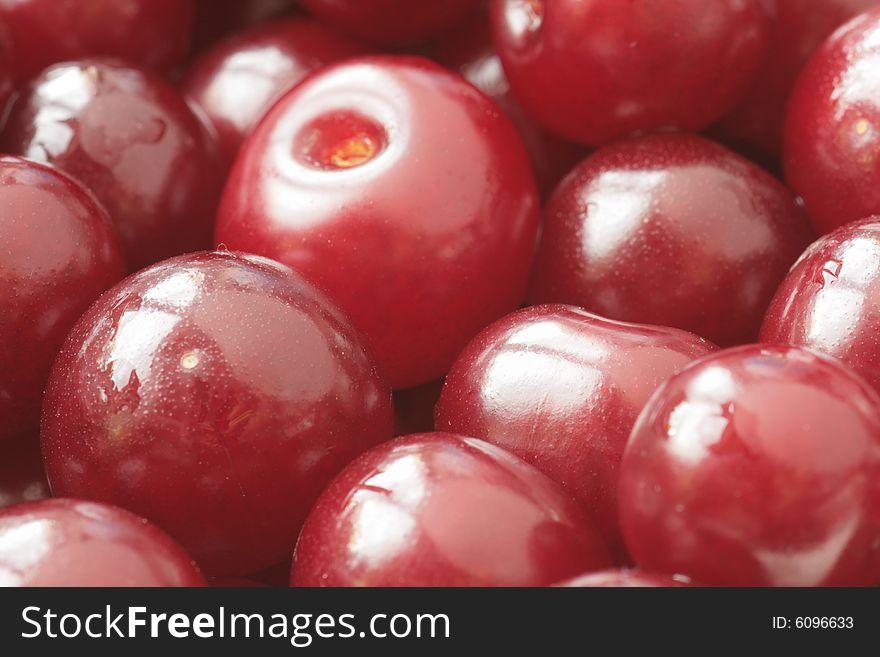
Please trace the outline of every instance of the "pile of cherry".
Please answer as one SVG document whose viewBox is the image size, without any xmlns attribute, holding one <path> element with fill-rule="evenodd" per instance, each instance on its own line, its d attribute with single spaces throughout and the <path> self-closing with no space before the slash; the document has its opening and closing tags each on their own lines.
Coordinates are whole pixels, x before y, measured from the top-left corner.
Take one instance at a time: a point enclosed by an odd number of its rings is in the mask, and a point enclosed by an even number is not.
<svg viewBox="0 0 880 657">
<path fill-rule="evenodd" d="M 299 0 L 0 0 L 0 285 L 0 585 L 138 585 L 451 586 L 877 585 L 880 581 L 880 4 L 875 0 Z"/>
</svg>

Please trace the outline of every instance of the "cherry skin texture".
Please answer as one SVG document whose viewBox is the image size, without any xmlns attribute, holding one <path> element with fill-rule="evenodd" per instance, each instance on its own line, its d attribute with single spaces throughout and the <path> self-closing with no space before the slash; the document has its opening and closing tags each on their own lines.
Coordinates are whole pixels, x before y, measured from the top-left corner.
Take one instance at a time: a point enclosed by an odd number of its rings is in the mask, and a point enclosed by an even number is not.
<svg viewBox="0 0 880 657">
<path fill-rule="evenodd" d="M 19 439 L 0 442 L 0 508 L 26 502 L 36 501 L 50 496 L 40 451 L 38 438 L 34 435 L 23 437 Z"/>
<path fill-rule="evenodd" d="M 168 260 L 129 277 L 94 304 L 72 331 L 55 364 L 44 404 L 41 442 L 52 493 L 118 504 L 150 519 L 183 544 L 212 576 L 244 576 L 281 562 L 291 554 L 303 519 L 324 486 L 353 456 L 392 436 L 390 393 L 365 352 L 360 335 L 325 296 L 288 269 L 267 259 L 221 252 L 188 255 Z"/>
<path fill-rule="evenodd" d="M 562 182 L 545 207 L 543 236 L 530 297 L 532 303 L 569 303 L 615 320 L 676 327 L 693 332 L 723 346 L 754 341 L 768 304 L 778 284 L 812 237 L 807 219 L 791 194 L 772 176 L 749 161 L 706 139 L 684 134 L 656 134 L 608 146 L 591 155 Z"/>
<path fill-rule="evenodd" d="M 880 216 L 864 220 L 844 225 L 820 239 L 808 248 L 782 283 L 768 309 L 760 334 L 761 342 L 791 344 L 829 355 L 841 360 L 866 379 L 880 393 Z"/>
<path fill-rule="evenodd" d="M 91 56 L 110 56 L 165 72 L 180 64 L 188 53 L 193 16 L 192 0 L 89 0 L 86 4 L 79 0 L 0 0 L 0 21 L 6 26 L 11 37 L 11 57 L 18 82 L 26 81 L 48 66 L 59 62 Z"/>
<path fill-rule="evenodd" d="M 629 550 L 638 565 L 648 571 L 680 573 L 708 586 L 815 586 L 876 585 L 880 573 L 880 398 L 863 380 L 837 361 L 794 347 L 751 345 L 722 351 L 696 362 L 668 381 L 645 407 L 632 433 L 622 462 L 619 492 L 621 523 Z"/>
<path fill-rule="evenodd" d="M 789 101 L 784 130 L 783 163 L 786 178 L 792 190 L 803 198 L 808 212 L 820 234 L 827 233 L 846 223 L 880 213 L 880 75 L 880 7 L 853 19 L 835 32 L 812 57 L 798 79 Z"/>
<path fill-rule="evenodd" d="M 538 125 L 525 111 L 512 94 L 499 57 L 492 43 L 488 22 L 480 16 L 480 20 L 471 21 L 436 45 L 433 57 L 440 63 L 456 71 L 498 103 L 515 124 L 530 158 L 542 196 L 547 196 L 559 182 L 586 154 L 585 149 L 553 135 Z"/>
<path fill-rule="evenodd" d="M 769 39 L 771 20 L 764 0 L 631 0 L 623 3 L 600 0 L 494 0 L 490 8 L 494 40 L 515 95 L 536 120 L 563 137 L 594 147 L 637 131 L 668 127 L 698 130 L 706 127 L 734 104 L 762 63 Z"/>
<path fill-rule="evenodd" d="M 3 140 L 4 150 L 54 165 L 75 177 L 92 190 L 109 212 L 120 233 L 128 265 L 135 270 L 169 256 L 210 246 L 212 224 L 220 187 L 219 170 L 213 159 L 204 129 L 174 88 L 150 72 L 105 60 L 85 60 L 52 66 L 30 83 L 14 106 Z"/>
<path fill-rule="evenodd" d="M 42 164 L 11 156 L 0 156 L 0 315 L 0 442 L 21 435 L 35 435 L 38 427 L 41 400 L 52 362 L 66 335 L 78 318 L 101 293 L 119 281 L 123 274 L 120 242 L 106 212 L 89 192 L 66 175 Z"/>
<path fill-rule="evenodd" d="M 574 588 L 628 588 L 681 587 L 690 586 L 690 582 L 685 578 L 646 572 L 635 569 L 611 569 L 579 576 L 556 584 L 556 586 Z"/>
<path fill-rule="evenodd" d="M 410 0 L 301 0 L 301 5 L 320 19 L 356 37 L 387 46 L 411 44 L 438 36 L 453 27 L 478 9 L 483 0 L 445 0 L 441 2 L 414 2 Z"/>
<path fill-rule="evenodd" d="M 488 323 L 517 308 L 524 297 L 535 248 L 539 202 L 529 162 L 513 125 L 494 103 L 459 76 L 419 57 L 363 57 L 323 69 L 290 91 L 272 109 L 244 145 L 230 175 L 221 201 L 215 237 L 218 244 L 280 260 L 316 283 L 333 297 L 367 336 L 381 368 L 394 388 L 412 387 L 441 377 L 468 340 Z"/>
<path fill-rule="evenodd" d="M 108 505 L 70 499 L 49 499 L 0 509 L 0 586 L 33 587 L 181 587 L 205 586 L 205 581 L 192 558 L 165 533 L 128 511 Z"/>
<path fill-rule="evenodd" d="M 323 493 L 305 524 L 294 555 L 291 578 L 292 586 L 544 586 L 581 572 L 600 569 L 610 564 L 602 540 L 585 514 L 554 482 L 527 464 L 484 441 L 443 433 L 426 433 L 397 438 L 366 453 L 347 467 Z"/>
<path fill-rule="evenodd" d="M 769 51 L 764 63 L 739 104 L 724 116 L 717 126 L 721 136 L 737 144 L 767 156 L 775 156 L 780 153 L 786 102 L 797 77 L 811 55 L 835 29 L 858 14 L 878 6 L 877 0 L 776 0 L 777 14 L 772 30 Z"/>
<path fill-rule="evenodd" d="M 681 330 L 609 321 L 572 306 L 553 305 L 532 307 L 513 313 L 489 326 L 466 347 L 449 372 L 436 411 L 436 429 L 484 439 L 510 451 L 549 476 L 568 490 L 595 520 L 617 562 L 625 563 L 627 558 L 619 527 L 616 495 L 619 464 L 633 424 L 652 393 L 662 382 L 693 360 L 711 352 L 715 347 L 701 338 Z"/>
<path fill-rule="evenodd" d="M 267 23 L 238 34 L 202 54 L 194 63 L 182 85 L 182 91 L 191 103 L 207 118 L 219 137 L 221 153 L 231 163 L 242 142 L 275 101 L 312 71 L 333 62 L 364 53 L 364 47 L 314 21 L 302 19 L 289 19 Z"/>
</svg>

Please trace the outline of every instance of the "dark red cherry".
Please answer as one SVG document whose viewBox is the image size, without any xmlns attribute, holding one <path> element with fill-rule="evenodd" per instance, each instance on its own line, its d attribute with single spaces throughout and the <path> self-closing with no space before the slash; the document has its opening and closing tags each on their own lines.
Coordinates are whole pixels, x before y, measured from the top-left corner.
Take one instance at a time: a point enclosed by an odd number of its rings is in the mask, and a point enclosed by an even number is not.
<svg viewBox="0 0 880 657">
<path fill-rule="evenodd" d="M 772 30 L 768 55 L 758 73 L 737 105 L 720 120 L 717 129 L 722 137 L 748 149 L 752 149 L 764 155 L 776 156 L 781 148 L 785 105 L 797 77 L 810 56 L 835 29 L 857 14 L 877 6 L 877 0 L 776 0 L 777 14 Z"/>
<path fill-rule="evenodd" d="M 120 280 L 123 274 L 120 243 L 109 218 L 96 199 L 74 180 L 50 167 L 13 156 L 0 156 L 0 441 L 21 435 L 26 437 L 36 434 L 42 395 L 55 354 L 75 321 L 102 292 Z"/>
<path fill-rule="evenodd" d="M 123 59 L 133 64 L 167 71 L 180 64 L 188 53 L 193 16 L 193 4 L 190 0 L 79 0 L 0 0 L 0 21 L 6 26 L 11 37 L 11 56 L 17 80 L 23 82 L 34 76 L 47 66 L 64 61 L 94 56 L 109 56 Z"/>
<path fill-rule="evenodd" d="M 301 0 L 300 4 L 320 19 L 354 36 L 385 45 L 407 45 L 437 36 L 453 27 L 478 9 L 484 0 L 447 0 L 430 2 L 406 0 Z"/>
<path fill-rule="evenodd" d="M 582 587 L 591 588 L 595 587 L 604 588 L 682 587 L 691 585 L 687 578 L 646 572 L 635 569 L 614 569 L 591 573 L 560 582 L 555 586 L 580 588 Z"/>
<path fill-rule="evenodd" d="M 817 51 L 799 76 L 789 101 L 784 133 L 783 160 L 786 179 L 793 191 L 803 197 L 808 213 L 820 233 L 826 233 L 846 223 L 880 213 L 880 82 L 880 7 L 853 19 L 835 32 Z"/>
<path fill-rule="evenodd" d="M 613 319 L 682 328 L 725 346 L 755 340 L 765 310 L 779 282 L 811 239 L 808 221 L 790 193 L 775 178 L 747 160 L 706 139 L 684 134 L 657 134 L 610 145 L 591 155 L 558 187 L 545 208 L 543 236 L 530 298 L 533 303 L 570 303 Z"/>
<path fill-rule="evenodd" d="M 578 573 L 604 568 L 610 561 L 598 533 L 581 509 L 549 478 L 510 454 L 480 440 L 442 433 L 427 433 L 398 438 L 364 454 L 345 469 L 322 494 L 306 522 L 296 548 L 291 575 L 292 586 L 543 586 Z"/>
<path fill-rule="evenodd" d="M 2 142 L 5 150 L 51 164 L 73 175 L 91 189 L 108 210 L 121 235 L 128 265 L 134 270 L 171 255 L 210 246 L 211 229 L 220 186 L 219 173 L 201 125 L 174 88 L 150 72 L 105 60 L 86 60 L 56 65 L 45 71 L 26 88 L 14 106 Z"/>
<path fill-rule="evenodd" d="M 761 342 L 784 343 L 800 346 L 838 358 L 864 377 L 876 390 L 880 391 L 880 216 L 842 226 L 810 246 L 792 269 L 779 288 L 767 312 L 760 334 Z"/>
<path fill-rule="evenodd" d="M 627 561 L 620 534 L 616 496 L 619 464 L 633 424 L 651 394 L 665 380 L 694 359 L 710 353 L 714 346 L 698 337 L 680 330 L 610 321 L 570 306 L 537 306 L 515 312 L 489 326 L 464 349 L 449 372 L 436 411 L 436 429 L 485 439 L 515 454 L 564 486 L 596 521 L 617 562 Z"/>
<path fill-rule="evenodd" d="M 701 130 L 732 106 L 761 65 L 769 40 L 771 17 L 765 0 L 630 0 L 624 3 L 601 0 L 494 0 L 490 6 L 494 40 L 515 95 L 536 120 L 560 135 L 586 145 L 597 146 L 637 131 L 674 126 L 690 130 Z"/>
<path fill-rule="evenodd" d="M 619 494 L 622 526 L 629 551 L 641 567 L 648 571 L 684 574 L 705 585 L 767 586 L 876 585 L 880 577 L 880 397 L 861 379 L 840 363 L 795 347 L 751 345 L 719 352 L 692 364 L 661 387 L 642 412 L 633 431 L 622 462 Z"/>
<path fill-rule="evenodd" d="M 267 20 L 291 13 L 295 10 L 297 0 L 195 0 L 195 13 L 192 51 L 197 52 L 232 34 Z"/>
<path fill-rule="evenodd" d="M 125 510 L 104 504 L 68 499 L 49 499 L 0 509 L 0 586 L 35 587 L 179 587 L 205 586 L 205 582 L 195 562 L 167 535 L 141 518 Z"/>
<path fill-rule="evenodd" d="M 237 34 L 202 54 L 194 63 L 182 85 L 182 91 L 191 103 L 206 117 L 218 136 L 222 153 L 231 163 L 242 142 L 275 101 L 312 71 L 333 62 L 365 53 L 362 46 L 314 21 L 303 19 L 290 19 L 270 22 Z"/>
<path fill-rule="evenodd" d="M 444 381 L 440 379 L 417 387 L 394 391 L 393 398 L 395 417 L 395 436 L 401 436 L 413 433 L 431 432 L 434 427 L 434 408 L 439 398 Z"/>
<path fill-rule="evenodd" d="M 49 497 L 50 493 L 46 478 L 37 435 L 26 435 L 14 440 L 0 441 L 0 508 L 22 503 L 35 501 Z"/>
<path fill-rule="evenodd" d="M 147 517 L 183 544 L 212 576 L 244 576 L 280 562 L 290 555 L 302 522 L 320 491 L 347 462 L 367 448 L 392 436 L 390 390 L 377 374 L 356 330 L 325 296 L 288 269 L 267 259 L 221 252 L 180 256 L 139 272 L 105 294 L 76 325 L 56 361 L 45 398 L 41 436 L 48 477 L 54 494 L 114 503 Z"/>
<path fill-rule="evenodd" d="M 323 69 L 290 91 L 272 109 L 244 145 L 227 182 L 219 212 L 215 238 L 219 244 L 283 261 L 327 291 L 365 333 L 394 388 L 412 387 L 441 377 L 465 343 L 488 323 L 519 306 L 524 295 L 535 247 L 538 219 L 538 199 L 529 163 L 516 129 L 493 102 L 459 76 L 419 57 L 363 57 Z"/>
<path fill-rule="evenodd" d="M 472 21 L 436 45 L 433 56 L 438 62 L 458 72 L 498 103 L 514 123 L 519 132 L 530 158 L 542 196 L 548 195 L 556 185 L 586 154 L 585 149 L 553 135 L 538 125 L 525 111 L 512 94 L 498 55 L 492 43 L 488 22 L 482 16 L 477 20 Z"/>
</svg>

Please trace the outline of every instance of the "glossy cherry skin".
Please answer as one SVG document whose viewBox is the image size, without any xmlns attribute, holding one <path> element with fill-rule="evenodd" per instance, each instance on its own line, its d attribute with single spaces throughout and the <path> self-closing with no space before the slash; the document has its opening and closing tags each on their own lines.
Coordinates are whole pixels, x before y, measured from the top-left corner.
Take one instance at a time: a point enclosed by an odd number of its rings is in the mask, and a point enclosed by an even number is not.
<svg viewBox="0 0 880 657">
<path fill-rule="evenodd" d="M 301 0 L 300 4 L 320 19 L 356 37 L 387 46 L 411 44 L 438 36 L 475 12 L 481 5 L 483 0 L 444 0 L 440 2 L 414 2 L 410 0 Z"/>
<path fill-rule="evenodd" d="M 527 308 L 508 315 L 482 331 L 462 352 L 448 373 L 436 411 L 435 429 L 481 438 L 504 448 L 545 473 L 569 491 L 596 522 L 617 563 L 628 561 L 619 528 L 616 494 L 619 465 L 629 434 L 641 409 L 658 386 L 692 360 L 708 354 L 715 347 L 697 336 L 676 329 L 620 323 L 604 319 L 572 306 L 550 305 Z"/>
<path fill-rule="evenodd" d="M 490 8 L 494 39 L 515 95 L 536 120 L 560 135 L 588 146 L 597 146 L 637 131 L 668 127 L 698 130 L 707 126 L 735 103 L 763 60 L 768 43 L 772 18 L 764 0 L 631 0 L 623 3 L 604 0 L 494 0 Z"/>
<path fill-rule="evenodd" d="M 0 441 L 22 435 L 33 435 L 37 432 L 42 395 L 55 354 L 71 327 L 93 300 L 123 277 L 123 267 L 119 240 L 105 211 L 91 194 L 68 176 L 42 164 L 11 156 L 0 156 Z"/>
<path fill-rule="evenodd" d="M 821 235 L 839 226 L 880 212 L 880 78 L 876 75 L 880 65 L 880 7 L 853 19 L 835 32 L 817 51 L 799 76 L 789 101 L 784 130 L 783 162 L 786 179 L 793 191 L 803 197 L 808 213 Z"/>
<path fill-rule="evenodd" d="M 880 392 L 880 216 L 845 225 L 821 238 L 807 249 L 780 286 L 767 312 L 760 334 L 761 342 L 792 344 L 835 357 L 847 364 Z"/>
<path fill-rule="evenodd" d="M 751 345 L 723 351 L 695 362 L 661 387 L 640 415 L 627 446 L 621 468 L 619 495 L 622 527 L 630 551 L 639 566 L 649 571 L 684 574 L 705 585 L 767 586 L 876 585 L 880 576 L 880 398 L 863 380 L 837 361 L 794 347 Z"/>
<path fill-rule="evenodd" d="M 516 130 L 497 105 L 457 75 L 420 57 L 363 57 L 323 69 L 293 89 L 276 104 L 244 145 L 228 180 L 219 210 L 215 240 L 233 249 L 260 254 L 288 264 L 327 291 L 365 333 L 393 388 L 412 387 L 441 377 L 465 343 L 485 325 L 519 306 L 525 294 L 536 242 L 539 204 L 532 171 Z"/>
<path fill-rule="evenodd" d="M 812 238 L 808 221 L 790 193 L 775 178 L 752 163 L 708 140 L 685 134 L 657 134 L 607 146 L 587 158 L 558 187 L 545 208 L 543 236 L 530 298 L 533 303 L 569 303 L 617 320 L 678 327 L 723 345 L 754 341 L 767 304 L 789 268 Z"/>
<path fill-rule="evenodd" d="M 492 43 L 488 22 L 482 18 L 471 21 L 436 45 L 433 56 L 438 62 L 458 72 L 498 103 L 515 124 L 530 158 L 542 196 L 547 196 L 557 184 L 586 154 L 585 149 L 555 136 L 538 125 L 525 111 L 512 94 L 499 57 Z"/>
<path fill-rule="evenodd" d="M 212 224 L 221 182 L 220 174 L 203 128 L 174 88 L 150 72 L 107 60 L 84 60 L 52 66 L 30 83 L 15 104 L 2 140 L 4 150 L 54 165 L 77 178 L 93 191 L 109 212 L 121 235 L 128 265 L 135 270 L 169 256 L 210 246 Z"/>
<path fill-rule="evenodd" d="M 222 154 L 231 162 L 244 139 L 275 101 L 312 71 L 333 62 L 365 53 L 362 46 L 314 21 L 303 19 L 290 19 L 270 22 L 237 34 L 202 54 L 194 63 L 182 85 L 182 92 L 208 120 L 218 136 Z"/>
<path fill-rule="evenodd" d="M 49 499 L 0 509 L 0 586 L 35 587 L 181 587 L 205 586 L 205 581 L 196 564 L 189 555 L 166 534 L 136 515 L 122 509 L 99 503 L 67 499 Z"/>
<path fill-rule="evenodd" d="M 291 554 L 300 525 L 320 491 L 345 464 L 365 449 L 392 436 L 392 418 L 389 387 L 379 378 L 356 330 L 326 297 L 292 271 L 267 259 L 221 252 L 180 256 L 139 272 L 105 294 L 73 329 L 55 364 L 44 402 L 41 442 L 52 493 L 118 504 L 150 519 L 184 545 L 211 576 L 244 576 L 282 561 Z"/>
<path fill-rule="evenodd" d="M 322 494 L 305 524 L 294 555 L 291 578 L 292 586 L 544 586 L 581 572 L 600 569 L 609 565 L 609 557 L 597 531 L 582 510 L 550 479 L 519 459 L 483 441 L 444 433 L 426 433 L 397 438 L 366 453 L 346 468 Z"/>
<path fill-rule="evenodd" d="M 17 80 L 23 83 L 51 64 L 85 57 L 98 56 L 118 57 L 133 64 L 166 71 L 181 63 L 188 53 L 193 16 L 192 0 L 124 0 L 41 0 L 0 0 L 0 21 L 6 26 L 11 37 L 11 56 Z"/>
<path fill-rule="evenodd" d="M 737 105 L 721 119 L 718 125 L 719 134 L 727 140 L 765 155 L 776 156 L 781 151 L 785 105 L 797 77 L 811 55 L 835 29 L 859 13 L 878 6 L 877 0 L 776 0 L 777 14 L 773 24 L 768 55 L 758 73 Z"/>
<path fill-rule="evenodd" d="M 646 572 L 635 569 L 612 569 L 582 575 L 556 584 L 555 586 L 577 588 L 632 588 L 681 587 L 690 586 L 690 582 L 686 578 Z"/>
<path fill-rule="evenodd" d="M 0 442 L 0 508 L 22 503 L 35 501 L 49 497 L 49 489 L 45 474 L 37 436 L 31 435 L 14 440 Z"/>
</svg>

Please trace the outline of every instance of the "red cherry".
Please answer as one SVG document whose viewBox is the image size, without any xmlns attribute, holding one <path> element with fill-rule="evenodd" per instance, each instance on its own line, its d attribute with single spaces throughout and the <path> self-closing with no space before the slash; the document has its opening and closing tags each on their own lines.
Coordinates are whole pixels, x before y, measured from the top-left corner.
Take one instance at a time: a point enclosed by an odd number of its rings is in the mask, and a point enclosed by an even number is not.
<svg viewBox="0 0 880 657">
<path fill-rule="evenodd" d="M 494 0 L 490 8 L 494 39 L 515 95 L 535 118 L 551 130 L 576 142 L 596 146 L 636 131 L 673 126 L 691 130 L 701 130 L 732 106 L 758 69 L 767 47 L 772 22 L 764 0 L 632 0 L 625 2 L 591 0 Z"/>
<path fill-rule="evenodd" d="M 393 397 L 395 416 L 395 436 L 401 436 L 416 433 L 431 432 L 434 427 L 434 408 L 439 398 L 444 381 L 440 379 L 417 387 L 394 391 Z"/>
<path fill-rule="evenodd" d="M 842 226 L 811 245 L 792 269 L 779 288 L 767 312 L 760 334 L 762 342 L 785 343 L 803 347 L 838 358 L 864 377 L 876 390 L 880 391 L 880 216 Z"/>
<path fill-rule="evenodd" d="M 686 578 L 646 572 L 638 570 L 616 569 L 590 573 L 561 582 L 556 585 L 562 587 L 636 588 L 649 587 L 681 587 L 690 586 L 690 581 Z"/>
<path fill-rule="evenodd" d="M 521 136 L 531 161 L 542 196 L 548 195 L 556 185 L 586 154 L 585 149 L 553 135 L 542 128 L 528 115 L 512 94 L 498 55 L 492 43 L 488 22 L 481 17 L 452 34 L 437 45 L 433 57 L 442 64 L 460 73 L 469 81 L 497 102 L 514 123 Z"/>
<path fill-rule="evenodd" d="M 69 177 L 49 167 L 17 157 L 0 156 L 0 320 L 0 441 L 22 434 L 33 435 L 37 429 L 42 395 L 53 359 L 68 331 L 92 301 L 121 278 L 123 269 L 118 238 L 106 213 L 90 193 Z"/>
<path fill-rule="evenodd" d="M 405 45 L 435 37 L 455 26 L 480 7 L 484 0 L 444 0 L 440 2 L 414 2 L 410 0 L 301 0 L 301 5 L 320 19 L 354 36 L 385 45 Z"/>
<path fill-rule="evenodd" d="M 600 537 L 582 511 L 554 482 L 527 464 L 484 441 L 442 433 L 403 436 L 374 449 L 352 462 L 325 490 L 306 521 L 294 555 L 291 580 L 292 586 L 543 586 L 575 574 L 608 566 L 609 558 Z"/>
<path fill-rule="evenodd" d="M 327 291 L 364 331 L 393 387 L 408 388 L 441 377 L 465 343 L 485 325 L 519 306 L 524 294 L 535 247 L 538 219 L 538 199 L 528 161 L 515 129 L 494 103 L 459 76 L 423 59 L 406 57 L 367 57 L 326 68 L 297 86 L 274 106 L 245 144 L 230 175 L 219 210 L 215 240 L 231 248 L 271 257 L 288 264 Z"/>
<path fill-rule="evenodd" d="M 183 92 L 209 122 L 219 137 L 222 154 L 231 162 L 244 139 L 276 100 L 312 71 L 333 62 L 364 53 L 363 47 L 314 21 L 292 19 L 271 22 L 237 34 L 204 53 L 196 60 L 182 85 Z"/>
<path fill-rule="evenodd" d="M 485 329 L 463 351 L 448 374 L 436 411 L 436 429 L 472 436 L 492 442 L 530 463 L 570 491 L 595 520 L 618 563 L 628 560 L 619 530 L 616 494 L 619 463 L 634 422 L 650 396 L 661 383 L 692 360 L 707 354 L 715 347 L 697 336 L 675 329 L 613 322 L 569 306 L 536 306 L 513 313 Z"/>
<path fill-rule="evenodd" d="M 880 577 L 880 399 L 864 381 L 837 362 L 794 347 L 750 345 L 707 356 L 670 379 L 646 405 L 632 433 L 621 467 L 619 494 L 622 526 L 629 550 L 639 565 L 648 571 L 681 573 L 707 585 L 765 586 L 874 585 Z"/>
<path fill-rule="evenodd" d="M 0 0 L 0 21 L 6 26 L 11 37 L 11 57 L 18 82 L 26 81 L 51 64 L 91 56 L 108 56 L 121 58 L 135 64 L 166 71 L 181 63 L 188 53 L 193 15 L 192 0 L 89 0 L 85 4 L 80 0 Z"/>
<path fill-rule="evenodd" d="M 738 105 L 719 121 L 718 130 L 722 137 L 746 148 L 755 150 L 763 155 L 775 156 L 780 151 L 786 102 L 797 77 L 809 57 L 834 30 L 857 14 L 877 6 L 877 0 L 776 0 L 777 16 L 772 29 L 769 52 L 765 62 Z"/>
<path fill-rule="evenodd" d="M 0 586 L 33 587 L 182 587 L 203 586 L 205 582 L 195 563 L 171 538 L 144 520 L 125 510 L 102 504 L 68 499 L 50 499 L 0 509 Z"/>
<path fill-rule="evenodd" d="M 880 7 L 853 19 L 834 33 L 813 56 L 799 77 L 789 101 L 784 133 L 783 162 L 786 178 L 794 192 L 802 196 L 809 214 L 820 233 L 826 233 L 846 223 L 880 213 L 880 98 L 877 72 L 880 68 Z"/>
<path fill-rule="evenodd" d="M 219 170 L 212 160 L 201 125 L 172 86 L 148 72 L 110 61 L 86 60 L 52 66 L 29 85 L 13 108 L 9 124 L 3 136 L 4 149 L 56 166 L 74 176 L 92 190 L 108 210 L 122 237 L 127 263 L 135 270 L 170 255 L 209 246 L 212 221 L 219 193 Z"/>
<path fill-rule="evenodd" d="M 658 134 L 611 145 L 592 154 L 558 187 L 545 209 L 544 231 L 530 298 L 533 303 L 558 302 L 578 305 L 603 316 L 619 320 L 677 327 L 691 331 L 723 346 L 754 340 L 767 305 L 787 270 L 811 239 L 808 222 L 792 196 L 777 180 L 757 166 L 718 145 L 693 135 Z"/>
<path fill-rule="evenodd" d="M 39 442 L 35 436 L 26 436 L 16 440 L 0 442 L 0 508 L 26 502 L 36 501 L 50 496 L 48 485 L 39 448 Z"/>
<path fill-rule="evenodd" d="M 55 363 L 45 398 L 41 439 L 47 472 L 54 493 L 115 503 L 147 517 L 180 541 L 212 575 L 243 576 L 280 562 L 291 554 L 302 521 L 325 484 L 354 456 L 392 435 L 390 391 L 377 375 L 352 324 L 320 292 L 286 268 L 262 258 L 219 252 L 188 255 L 168 260 L 131 276 L 96 302 L 75 327 Z"/>
<path fill-rule="evenodd" d="M 292 13 L 295 6 L 295 0 L 195 0 L 195 12 L 193 42 L 193 51 L 199 52 L 206 47 L 229 35 L 269 19 Z"/>
</svg>

